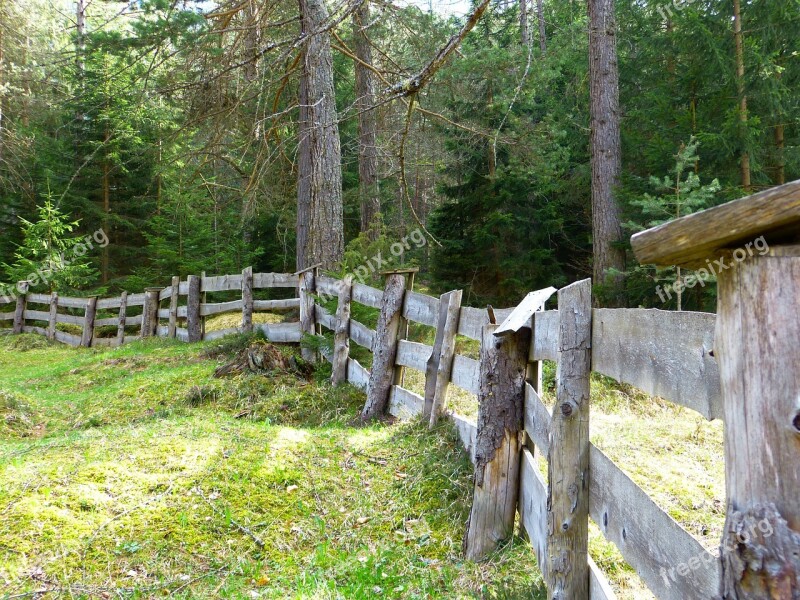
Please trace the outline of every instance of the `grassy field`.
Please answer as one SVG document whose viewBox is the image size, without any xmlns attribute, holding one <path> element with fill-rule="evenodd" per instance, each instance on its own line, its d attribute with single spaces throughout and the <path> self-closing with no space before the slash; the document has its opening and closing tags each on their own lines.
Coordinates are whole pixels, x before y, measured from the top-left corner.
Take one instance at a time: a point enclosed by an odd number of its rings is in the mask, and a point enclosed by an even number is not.
<svg viewBox="0 0 800 600">
<path fill-rule="evenodd" d="M 545 598 L 532 552 L 517 538 L 483 564 L 464 563 L 460 546 L 471 497 L 471 467 L 448 424 L 432 432 L 414 423 L 357 427 L 350 425 L 365 398 L 351 387 L 333 389 L 324 383 L 324 370 L 307 380 L 289 373 L 214 379 L 212 371 L 237 349 L 237 341 L 188 346 L 167 341 L 138 342 L 120 349 L 101 351 L 51 346 L 38 336 L 0 337 L 0 598 L 463 598 Z"/>
</svg>

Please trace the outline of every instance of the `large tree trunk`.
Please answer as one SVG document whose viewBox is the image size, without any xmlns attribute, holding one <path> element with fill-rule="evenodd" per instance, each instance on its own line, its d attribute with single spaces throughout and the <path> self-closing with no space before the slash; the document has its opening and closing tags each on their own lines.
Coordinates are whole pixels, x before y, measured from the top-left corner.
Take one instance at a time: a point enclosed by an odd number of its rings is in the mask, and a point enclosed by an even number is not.
<svg viewBox="0 0 800 600">
<path fill-rule="evenodd" d="M 621 167 L 620 113 L 619 102 L 619 78 L 616 45 L 616 26 L 613 0 L 589 0 L 590 37 L 589 41 L 590 73 L 592 192 L 594 283 L 604 283 L 611 269 L 621 272 L 625 270 L 625 255 L 620 243 L 623 238 L 619 208 L 615 198 L 615 189 L 619 183 Z M 623 304 L 621 278 L 617 276 L 607 280 L 613 288 L 614 304 Z"/>
<path fill-rule="evenodd" d="M 336 109 L 330 34 L 326 31 L 317 33 L 329 16 L 322 0 L 299 0 L 302 33 L 309 36 L 302 49 L 302 71 L 300 81 L 300 101 L 298 167 L 297 262 L 298 271 L 318 263 L 329 268 L 342 259 L 344 244 L 341 163 L 341 153 Z"/>
<path fill-rule="evenodd" d="M 378 184 L 377 119 L 374 74 L 369 68 L 372 64 L 372 50 L 364 28 L 370 23 L 370 11 L 369 0 L 365 0 L 353 14 L 353 22 L 356 60 L 355 67 L 355 81 L 356 107 L 359 117 L 358 125 L 359 135 L 359 188 L 361 221 L 361 232 L 370 232 L 374 238 L 379 229 L 373 227 L 380 211 L 380 202 Z"/>
<path fill-rule="evenodd" d="M 526 47 L 530 44 L 530 33 L 528 19 L 528 5 L 527 0 L 520 0 L 519 3 L 520 35 L 521 44 Z"/>
<path fill-rule="evenodd" d="M 540 49 L 543 56 L 547 53 L 547 43 L 545 23 L 544 17 L 543 0 L 536 0 L 537 8 L 537 17 L 539 33 L 539 37 Z"/>
<path fill-rule="evenodd" d="M 742 146 L 740 160 L 741 180 L 743 189 L 748 192 L 752 190 L 751 179 L 750 157 L 747 146 L 748 100 L 746 93 L 745 78 L 744 47 L 744 38 L 742 27 L 741 5 L 740 0 L 734 0 L 734 31 L 736 54 L 737 89 L 739 97 L 739 105 L 740 135 Z"/>
</svg>

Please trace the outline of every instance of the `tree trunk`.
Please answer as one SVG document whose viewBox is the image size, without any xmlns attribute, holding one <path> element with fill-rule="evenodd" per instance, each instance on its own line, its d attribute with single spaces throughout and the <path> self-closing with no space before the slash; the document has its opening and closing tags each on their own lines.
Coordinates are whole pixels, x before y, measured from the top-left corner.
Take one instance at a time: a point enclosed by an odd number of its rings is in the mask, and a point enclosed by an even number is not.
<svg viewBox="0 0 800 600">
<path fill-rule="evenodd" d="M 540 49 L 543 56 L 547 53 L 547 42 L 545 25 L 543 4 L 543 0 L 536 0 L 537 6 L 537 17 L 539 33 L 539 37 Z"/>
<path fill-rule="evenodd" d="M 619 184 L 621 168 L 620 110 L 619 105 L 619 80 L 616 45 L 616 26 L 613 0 L 589 0 L 590 36 L 589 40 L 590 74 L 592 195 L 594 283 L 609 283 L 613 289 L 613 304 L 623 305 L 622 281 L 620 276 L 613 276 L 607 281 L 610 269 L 623 272 L 625 268 L 625 254 L 620 245 L 623 239 L 619 207 L 615 198 L 615 189 Z"/>
<path fill-rule="evenodd" d="M 741 180 L 743 189 L 748 192 L 752 190 L 751 178 L 750 157 L 747 145 L 748 99 L 746 94 L 744 52 L 744 38 L 742 27 L 741 0 L 734 0 L 734 31 L 736 54 L 736 66 L 737 84 L 739 99 L 740 139 L 742 145 L 740 158 Z"/>
<path fill-rule="evenodd" d="M 779 124 L 775 128 L 774 132 L 776 157 L 775 176 L 774 183 L 777 185 L 782 185 L 786 183 L 785 166 L 785 157 L 784 153 L 785 147 L 785 128 L 783 124 Z"/>
<path fill-rule="evenodd" d="M 313 33 L 320 29 L 328 18 L 328 13 L 322 0 L 299 0 L 302 34 L 308 36 L 302 51 L 302 72 L 300 80 L 300 101 L 298 167 L 297 258 L 297 269 L 302 270 L 317 264 L 331 268 L 342 259 L 344 247 L 341 154 L 333 77 L 333 65 L 329 32 Z"/>
<path fill-rule="evenodd" d="M 359 150 L 359 190 L 362 233 L 368 232 L 373 240 L 379 233 L 378 227 L 374 227 L 380 211 L 380 203 L 378 183 L 377 124 L 376 100 L 374 74 L 369 67 L 373 65 L 371 45 L 363 28 L 370 23 L 370 9 L 369 0 L 365 0 L 353 14 L 353 23 L 355 43 L 355 53 L 358 60 L 355 63 L 355 80 L 356 108 L 358 112 Z"/>
<path fill-rule="evenodd" d="M 528 5 L 527 0 L 519 0 L 520 38 L 521 44 L 526 48 L 530 42 L 530 35 L 528 19 Z"/>
<path fill-rule="evenodd" d="M 109 235 L 110 223 L 109 219 L 111 210 L 110 205 L 110 174 L 111 168 L 109 162 L 109 158 L 106 156 L 103 162 L 102 169 L 102 196 L 103 206 L 102 227 L 106 235 Z M 109 281 L 109 251 L 110 243 L 102 249 L 101 272 L 101 280 L 104 285 Z M 104 141 L 106 148 L 110 140 L 110 135 L 107 129 Z"/>
</svg>

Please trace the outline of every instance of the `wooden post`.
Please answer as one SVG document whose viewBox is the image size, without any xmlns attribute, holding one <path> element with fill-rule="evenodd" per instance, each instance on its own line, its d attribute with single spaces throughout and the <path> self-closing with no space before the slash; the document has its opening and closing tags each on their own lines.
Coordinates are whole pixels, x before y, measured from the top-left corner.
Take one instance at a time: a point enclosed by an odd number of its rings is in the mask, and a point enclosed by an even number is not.
<svg viewBox="0 0 800 600">
<path fill-rule="evenodd" d="M 169 311 L 168 333 L 168 337 L 172 339 L 177 338 L 178 303 L 179 305 L 180 289 L 180 276 L 173 276 L 171 283 L 171 291 Z"/>
<path fill-rule="evenodd" d="M 88 297 L 85 312 L 84 323 L 80 345 L 87 348 L 91 347 L 94 336 L 94 326 L 96 315 L 98 297 Z"/>
<path fill-rule="evenodd" d="M 524 329 L 501 338 L 495 337 L 496 323 L 483 326 L 480 356 L 479 410 L 477 436 L 475 446 L 475 482 L 473 503 L 464 541 L 466 559 L 478 561 L 497 548 L 498 544 L 512 535 L 519 492 L 523 421 L 525 375 L 530 343 L 530 329 Z"/>
<path fill-rule="evenodd" d="M 15 313 L 13 325 L 13 334 L 19 334 L 23 333 L 25 321 L 24 315 L 27 303 L 27 295 L 29 288 L 29 282 L 24 281 L 17 284 L 17 294 Z"/>
<path fill-rule="evenodd" d="M 159 296 L 160 288 L 147 288 L 145 291 L 145 298 L 143 308 L 143 312 L 141 330 L 141 338 L 153 337 L 157 333 L 159 304 Z"/>
<path fill-rule="evenodd" d="M 300 318 L 301 333 L 313 336 L 316 332 L 315 321 L 316 323 L 314 294 L 316 290 L 315 283 L 315 269 L 311 267 L 297 274 L 299 278 Z M 316 362 L 317 358 L 316 353 L 313 349 L 302 346 L 301 351 L 302 358 L 309 362 Z"/>
<path fill-rule="evenodd" d="M 455 346 L 460 314 L 461 304 L 463 294 L 462 290 L 455 290 L 442 295 L 440 299 L 440 307 L 435 340 L 433 350 L 427 364 L 425 386 L 425 402 L 423 412 L 423 418 L 429 419 L 430 428 L 434 427 L 446 408 L 447 396 L 455 353 Z"/>
<path fill-rule="evenodd" d="M 203 337 L 200 312 L 201 296 L 201 278 L 191 274 L 188 278 L 187 320 L 188 338 L 188 342 L 201 342 Z"/>
<path fill-rule="evenodd" d="M 639 262 L 675 265 L 715 273 L 718 277 L 718 315 L 714 350 L 720 371 L 725 431 L 727 514 L 721 545 L 722 582 L 721 597 L 725 600 L 794 600 L 800 597 L 800 367 L 800 182 L 795 182 L 686 217 L 634 236 L 633 245 Z"/>
<path fill-rule="evenodd" d="M 51 341 L 55 341 L 55 338 L 58 313 L 58 296 L 57 292 L 52 292 L 51 297 L 49 311 L 49 316 L 47 338 Z"/>
<path fill-rule="evenodd" d="M 116 342 L 117 346 L 121 346 L 124 345 L 125 339 L 125 333 L 127 314 L 127 292 L 123 291 L 121 294 L 121 302 L 119 310 L 118 324 L 118 328 Z"/>
<path fill-rule="evenodd" d="M 381 302 L 381 309 L 377 325 L 373 353 L 373 362 L 368 385 L 367 401 L 361 415 L 361 419 L 365 421 L 383 417 L 389 402 L 391 389 L 394 382 L 395 370 L 395 363 L 397 352 L 399 331 L 405 291 L 406 279 L 402 273 L 388 274 L 385 288 Z"/>
<path fill-rule="evenodd" d="M 395 274 L 401 274 L 406 276 L 406 280 L 405 287 L 406 291 L 413 291 L 415 277 L 419 270 L 418 266 L 413 268 L 397 269 L 380 273 L 386 277 Z M 409 324 L 407 319 L 403 315 L 402 306 L 399 317 L 397 341 L 407 339 L 409 332 Z M 402 386 L 404 381 L 405 368 L 401 365 L 395 365 L 392 384 Z"/>
<path fill-rule="evenodd" d="M 347 381 L 347 370 L 349 354 L 351 301 L 353 276 L 347 275 L 342 281 L 339 289 L 334 341 L 332 384 L 337 385 Z"/>
<path fill-rule="evenodd" d="M 200 301 L 200 306 L 198 309 L 200 315 L 199 319 L 200 327 L 200 341 L 205 340 L 206 328 L 206 317 L 202 315 L 202 305 L 207 304 L 207 292 L 205 292 L 205 286 L 203 281 L 206 277 L 206 272 L 202 270 L 200 277 L 200 286 L 201 290 Z"/>
<path fill-rule="evenodd" d="M 557 399 L 553 414 L 551 441 L 548 462 L 548 486 L 547 517 L 548 528 L 547 553 L 548 560 L 543 569 L 550 599 L 589 600 L 588 536 L 589 514 L 589 435 L 592 307 L 591 292 L 591 280 L 584 280 L 558 291 L 559 317 L 559 357 L 557 369 Z"/>
<path fill-rule="evenodd" d="M 242 331 L 245 333 L 252 333 L 254 328 L 253 323 L 254 299 L 253 290 L 254 281 L 253 276 L 253 267 L 246 267 L 242 273 L 242 300 L 243 304 L 242 313 Z"/>
</svg>

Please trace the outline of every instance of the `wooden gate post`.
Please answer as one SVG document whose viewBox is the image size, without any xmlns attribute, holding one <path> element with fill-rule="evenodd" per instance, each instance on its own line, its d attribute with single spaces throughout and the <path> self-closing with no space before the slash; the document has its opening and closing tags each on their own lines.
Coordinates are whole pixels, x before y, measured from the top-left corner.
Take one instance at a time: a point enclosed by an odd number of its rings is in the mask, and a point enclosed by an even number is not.
<svg viewBox="0 0 800 600">
<path fill-rule="evenodd" d="M 559 319 L 559 353 L 557 369 L 557 399 L 553 412 L 551 440 L 548 459 L 547 544 L 547 563 L 543 569 L 547 583 L 549 598 L 553 600 L 589 600 L 588 536 L 589 514 L 589 435 L 592 313 L 591 280 L 583 280 L 558 291 Z"/>
<path fill-rule="evenodd" d="M 254 280 L 252 267 L 246 267 L 242 273 L 242 329 L 243 333 L 253 333 L 253 322 L 254 300 L 253 291 Z"/>
<path fill-rule="evenodd" d="M 145 290 L 145 298 L 143 308 L 141 331 L 141 337 L 145 338 L 156 336 L 159 321 L 158 317 L 159 307 L 159 293 L 161 289 L 152 287 Z"/>
<path fill-rule="evenodd" d="M 187 321 L 188 342 L 198 342 L 202 341 L 202 326 L 200 313 L 201 297 L 201 278 L 195 275 L 188 275 Z"/>
<path fill-rule="evenodd" d="M 718 276 L 718 315 L 714 353 L 719 364 L 724 407 L 727 508 L 726 523 L 721 544 L 722 578 L 721 595 L 724 600 L 795 600 L 800 597 L 800 182 L 795 182 L 668 223 L 633 237 L 633 245 L 640 262 L 700 269 Z"/>
<path fill-rule="evenodd" d="M 334 338 L 332 381 L 333 385 L 337 385 L 347 381 L 347 370 L 349 355 L 350 317 L 351 309 L 352 283 L 353 279 L 352 275 L 347 275 L 342 281 L 339 289 Z"/>
<path fill-rule="evenodd" d="M 391 388 L 394 382 L 395 368 L 402 309 L 405 295 L 406 279 L 403 273 L 388 274 L 381 304 L 381 310 L 378 320 L 373 350 L 373 362 L 369 380 L 367 395 L 367 401 L 361 415 L 362 420 L 367 421 L 383 416 L 389 403 Z"/>
<path fill-rule="evenodd" d="M 83 329 L 81 339 L 80 345 L 87 348 L 91 347 L 94 336 L 94 327 L 97 309 L 98 297 L 89 297 L 86 304 Z"/>
<path fill-rule="evenodd" d="M 475 449 L 475 481 L 473 503 L 464 541 L 464 548 L 467 560 L 480 560 L 497 548 L 498 544 L 513 534 L 519 492 L 523 421 L 525 376 L 530 345 L 530 329 L 526 328 L 505 337 L 496 337 L 497 324 L 483 326 L 480 355 L 479 411 Z"/>
<path fill-rule="evenodd" d="M 169 311 L 168 333 L 168 337 L 172 339 L 176 338 L 177 336 L 178 307 L 180 294 L 180 276 L 173 276 L 171 283 L 171 291 Z"/>
<path fill-rule="evenodd" d="M 16 305 L 13 326 L 13 334 L 19 334 L 23 333 L 25 321 L 24 315 L 27 303 L 27 294 L 30 286 L 28 281 L 24 281 L 22 282 L 18 282 L 16 289 L 17 293 Z"/>
<path fill-rule="evenodd" d="M 456 338 L 459 321 L 463 290 L 455 290 L 442 295 L 440 299 L 440 308 L 433 350 L 426 366 L 423 417 L 429 420 L 429 424 L 432 429 L 437 423 L 439 418 L 445 411 L 448 391 L 454 359 Z"/>
<path fill-rule="evenodd" d="M 315 265 L 297 273 L 299 278 L 300 318 L 301 333 L 312 336 L 316 334 L 316 325 L 315 304 L 314 295 L 316 291 L 316 279 L 315 274 L 319 265 Z M 303 359 L 309 362 L 317 362 L 317 353 L 312 349 L 301 345 L 301 354 Z"/>
<path fill-rule="evenodd" d="M 48 340 L 55 341 L 58 312 L 58 292 L 52 292 L 51 295 L 49 310 L 49 317 L 47 335 Z"/>
<path fill-rule="evenodd" d="M 125 344 L 125 332 L 127 316 L 127 301 L 128 294 L 126 290 L 121 293 L 121 300 L 118 317 L 118 326 L 116 342 L 117 347 Z"/>
<path fill-rule="evenodd" d="M 420 271 L 418 267 L 411 267 L 385 271 L 380 274 L 387 278 L 392 275 L 403 275 L 405 278 L 405 291 L 413 291 L 416 274 Z M 403 316 L 402 303 L 399 317 L 397 337 L 397 342 L 407 339 L 409 332 L 409 325 L 408 320 Z M 402 386 L 404 382 L 405 368 L 401 365 L 395 365 L 392 383 L 394 385 Z M 402 301 L 404 304 L 405 296 L 404 294 Z"/>
</svg>

